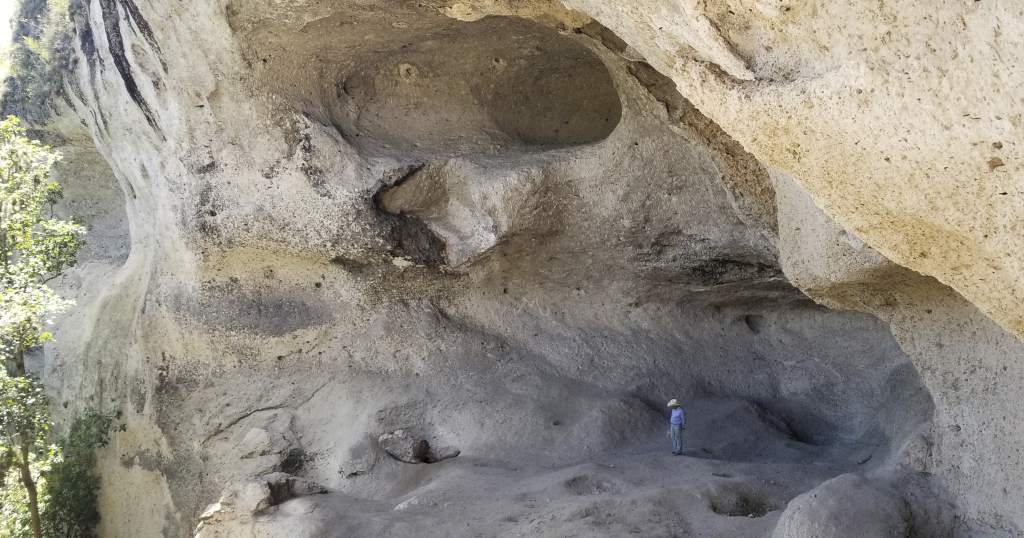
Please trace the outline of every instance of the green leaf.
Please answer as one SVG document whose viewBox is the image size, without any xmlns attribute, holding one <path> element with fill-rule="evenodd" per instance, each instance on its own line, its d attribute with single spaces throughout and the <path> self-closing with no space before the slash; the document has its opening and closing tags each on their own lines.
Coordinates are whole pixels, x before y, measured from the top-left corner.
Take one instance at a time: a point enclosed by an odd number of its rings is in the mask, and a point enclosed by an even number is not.
<svg viewBox="0 0 1024 538">
<path fill-rule="evenodd" d="M 51 169 L 60 156 L 50 148 L 28 138 L 17 117 L 10 116 L 0 123 L 0 357 L 9 363 L 22 361 L 24 352 L 53 339 L 45 327 L 53 316 L 65 310 L 70 304 L 48 287 L 47 282 L 75 263 L 86 228 L 74 222 L 52 218 L 48 209 L 63 195 L 60 185 L 50 180 Z"/>
</svg>

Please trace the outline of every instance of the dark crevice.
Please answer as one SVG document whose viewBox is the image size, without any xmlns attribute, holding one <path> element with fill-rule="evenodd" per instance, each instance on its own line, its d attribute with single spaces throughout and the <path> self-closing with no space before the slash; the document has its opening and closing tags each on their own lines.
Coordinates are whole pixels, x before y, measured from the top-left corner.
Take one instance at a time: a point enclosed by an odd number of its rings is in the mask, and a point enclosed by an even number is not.
<svg viewBox="0 0 1024 538">
<path fill-rule="evenodd" d="M 156 53 L 162 68 L 165 73 L 167 72 L 166 62 L 161 49 L 148 22 L 141 13 L 134 0 L 120 0 L 121 5 L 125 12 L 127 20 L 132 23 L 133 27 L 139 31 L 150 46 Z"/>
<path fill-rule="evenodd" d="M 120 16 L 118 10 L 119 0 L 99 0 L 108 46 L 116 68 L 130 97 L 140 109 L 145 117 L 147 122 L 162 139 L 166 140 L 151 108 L 144 98 L 132 73 L 131 66 L 126 54 L 120 26 Z"/>
<path fill-rule="evenodd" d="M 375 203 L 381 192 L 389 188 L 398 186 L 412 178 L 426 166 L 425 162 L 396 169 L 386 174 L 382 182 L 384 186 L 379 190 L 375 196 Z"/>
<path fill-rule="evenodd" d="M 390 230 L 389 235 L 393 255 L 406 258 L 419 265 L 436 266 L 447 265 L 448 261 L 445 253 L 446 243 L 439 237 L 422 221 L 418 218 L 406 215 L 393 215 L 385 212 L 377 207 L 381 215 L 389 225 Z"/>
<path fill-rule="evenodd" d="M 109 136 L 109 130 L 107 125 L 105 116 L 101 113 L 97 113 L 95 108 L 90 108 L 89 111 L 92 116 L 94 124 L 96 124 L 98 128 L 105 136 Z"/>
<path fill-rule="evenodd" d="M 98 52 L 93 31 L 89 21 L 88 8 L 80 1 L 73 1 L 69 6 L 69 13 L 75 29 L 82 55 L 86 59 L 90 72 L 91 79 L 95 80 L 96 74 L 95 64 L 100 63 L 102 66 L 102 59 Z"/>
<path fill-rule="evenodd" d="M 753 314 L 743 315 L 744 323 L 753 334 L 759 334 L 766 324 L 764 316 Z"/>
<path fill-rule="evenodd" d="M 756 518 L 762 517 L 772 511 L 779 509 L 779 506 L 764 493 L 755 491 L 749 491 L 742 487 L 724 487 L 722 491 L 714 492 L 710 497 L 710 507 L 713 512 L 722 516 Z"/>
<path fill-rule="evenodd" d="M 697 263 L 681 268 L 681 272 L 695 279 L 702 284 L 714 286 L 737 282 L 754 281 L 763 281 L 782 277 L 781 271 L 778 267 L 758 262 L 720 258 L 710 258 L 712 259 L 701 260 Z"/>
<path fill-rule="evenodd" d="M 86 23 L 80 26 L 78 32 L 79 44 L 83 55 L 87 60 L 92 68 L 92 63 L 99 59 L 91 26 Z"/>
<path fill-rule="evenodd" d="M 300 448 L 291 448 L 278 465 L 278 471 L 297 476 L 302 471 L 308 459 L 308 457 L 304 450 Z"/>
<path fill-rule="evenodd" d="M 392 246 L 392 254 L 405 257 L 417 264 L 432 266 L 446 265 L 448 261 L 445 253 L 446 243 L 431 230 L 425 222 L 411 215 L 391 213 L 384 209 L 381 203 L 381 195 L 388 190 L 400 185 L 416 175 L 425 165 L 419 164 L 397 169 L 383 179 L 383 185 L 374 195 L 372 199 L 374 207 L 378 213 L 389 225 L 389 239 Z"/>
<path fill-rule="evenodd" d="M 68 77 L 66 80 L 67 85 L 70 90 L 72 95 L 82 104 L 87 104 L 86 97 L 81 87 L 76 78 L 72 77 Z M 69 106 L 73 109 L 74 107 L 72 103 L 68 101 Z"/>
</svg>

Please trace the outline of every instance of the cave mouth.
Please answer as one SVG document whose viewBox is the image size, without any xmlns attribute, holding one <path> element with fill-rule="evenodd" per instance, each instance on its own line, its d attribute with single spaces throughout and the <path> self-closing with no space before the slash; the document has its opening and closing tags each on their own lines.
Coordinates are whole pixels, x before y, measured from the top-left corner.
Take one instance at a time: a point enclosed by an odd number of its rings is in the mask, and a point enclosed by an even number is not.
<svg viewBox="0 0 1024 538">
<path fill-rule="evenodd" d="M 344 136 L 365 153 L 403 156 L 426 154 L 433 157 L 486 155 L 558 149 L 595 143 L 608 137 L 621 120 L 622 109 L 617 89 L 604 63 L 584 45 L 551 29 L 520 18 L 493 16 L 418 35 L 410 35 L 358 55 L 351 69 L 340 76 L 327 100 L 330 120 Z"/>
<path fill-rule="evenodd" d="M 646 84 L 633 84 L 616 61 L 605 63 L 581 41 L 520 18 L 491 17 L 470 23 L 411 16 L 397 21 L 368 16 L 357 32 L 347 13 L 329 16 L 295 34 L 281 33 L 281 48 L 260 52 L 253 64 L 272 76 L 284 62 L 307 63 L 302 77 L 280 78 L 287 105 L 316 117 L 324 131 L 334 130 L 368 162 L 402 171 L 383 183 L 399 186 L 418 170 L 446 169 L 430 194 L 460 194 L 475 218 L 452 217 L 472 231 L 496 232 L 489 209 L 515 207 L 507 213 L 537 226 L 511 230 L 500 249 L 486 250 L 456 294 L 445 289 L 414 296 L 433 282 L 392 279 L 381 285 L 389 297 L 364 313 L 348 303 L 352 296 L 322 294 L 339 312 L 317 354 L 338 358 L 323 369 L 268 370 L 267 380 L 305 388 L 314 374 L 330 387 L 313 391 L 295 413 L 304 449 L 318 456 L 295 470 L 335 490 L 388 505 L 380 519 L 394 521 L 398 509 L 442 495 L 468 507 L 494 489 L 510 492 L 487 513 L 503 511 L 523 495 L 525 515 L 536 508 L 525 504 L 566 468 L 554 497 L 576 499 L 615 494 L 642 500 L 647 490 L 683 492 L 729 474 L 751 484 L 784 477 L 786 491 L 802 492 L 839 473 L 870 468 L 890 457 L 932 412 L 927 393 L 883 323 L 867 316 L 817 308 L 788 284 L 755 231 L 720 187 L 723 175 L 769 189 L 740 166 L 725 166 L 739 155 L 705 156 L 731 146 L 696 147 L 662 124 L 640 131 L 651 151 L 641 168 L 627 157 L 637 137 L 624 136 L 650 117 L 678 121 L 672 102 Z M 464 455 L 425 471 L 380 456 L 367 441 L 386 431 L 418 427 L 434 442 L 458 446 Z M 706 513 L 737 522 L 758 518 L 785 505 L 791 494 L 739 486 L 712 497 Z M 442 243 L 425 222 L 381 214 L 393 231 L 394 253 L 426 265 L 442 265 Z M 534 176 L 506 171 L 532 159 L 552 161 L 565 160 L 536 177 L 558 179 L 520 199 L 464 187 L 510 184 L 507 179 Z M 665 401 L 682 398 L 689 412 L 685 459 L 666 456 Z M 324 285 L 325 292 L 368 266 L 340 256 L 333 259 L 341 277 Z M 597 151 L 585 147 L 609 137 L 622 120 L 621 131 Z M 629 470 L 627 487 L 615 486 L 622 468 Z M 458 519 L 458 512 L 436 510 L 437 519 Z M 216 458 L 231 458 L 230 450 L 208 450 Z M 251 407 L 267 406 L 262 388 Z M 387 214 L 378 189 L 374 208 Z M 250 425 L 240 422 L 236 435 L 244 437 Z M 555 504 L 559 516 L 573 511 Z"/>
<path fill-rule="evenodd" d="M 756 161 L 684 100 L 668 79 L 636 75 L 635 65 L 626 67 L 639 86 L 623 75 L 622 64 L 591 49 L 618 39 L 609 33 L 594 41 L 518 17 L 490 16 L 470 22 L 445 18 L 427 9 L 397 9 L 392 19 L 341 7 L 325 9 L 320 18 L 293 28 L 280 16 L 245 25 L 246 16 L 267 15 L 254 7 L 254 14 L 236 13 L 234 27 L 259 29 L 245 36 L 245 47 L 263 82 L 290 106 L 333 128 L 368 162 L 391 167 L 407 180 L 422 170 L 444 169 L 427 187 L 441 202 L 413 198 L 443 225 L 459 224 L 448 237 L 407 207 L 385 208 L 381 196 L 404 181 L 378 180 L 372 205 L 390 231 L 391 253 L 425 266 L 459 266 L 446 247 L 463 238 L 487 238 L 468 245 L 461 260 L 483 260 L 465 271 L 480 284 L 473 300 L 489 304 L 487 285 L 503 291 L 534 288 L 538 304 L 556 304 L 552 284 L 607 283 L 604 275 L 624 275 L 625 284 L 608 287 L 640 296 L 628 308 L 644 303 L 698 303 L 711 294 L 732 305 L 741 299 L 807 301 L 795 288 L 790 288 L 765 244 L 751 222 L 775 222 L 774 206 L 756 219 L 732 218 L 736 200 L 721 204 L 721 176 L 730 175 L 736 198 L 762 196 L 772 186 Z M 927 402 L 908 414 L 898 396 L 902 388 L 918 395 L 920 382 L 884 326 L 840 313 L 800 307 L 797 315 L 786 309 L 754 309 L 723 321 L 715 312 L 686 313 L 682 323 L 646 338 L 634 336 L 616 345 L 616 356 L 633 357 L 638 349 L 653 353 L 618 365 L 622 391 L 644 386 L 646 394 L 692 394 L 708 401 L 708 413 L 779 438 L 780 442 L 841 452 L 850 446 L 897 447 L 904 433 L 931 411 Z M 662 117 L 673 129 L 654 124 L 645 134 L 659 153 L 645 161 L 642 174 L 629 158 L 604 159 L 635 139 L 618 135 L 605 144 L 614 152 L 570 151 L 606 140 L 620 125 L 623 136 L 639 121 Z M 719 455 L 748 461 L 762 457 L 738 434 L 714 441 Z M 565 160 L 537 175 L 540 188 L 530 191 L 532 176 L 517 169 L 529 160 L 551 162 Z M 588 370 L 561 355 L 544 358 L 570 378 Z M 686 128 L 708 136 L 705 149 L 687 143 L 676 131 Z M 499 333 L 515 333 L 504 318 L 471 322 Z M 628 182 L 617 197 L 606 195 L 601 175 Z M 578 263 L 565 253 L 606 252 L 602 263 Z M 542 226 L 501 229 L 502 219 L 541 222 Z M 339 256 L 334 263 L 353 274 L 360 262 Z M 518 182 L 526 187 L 509 195 L 491 186 Z M 624 219 L 587 220 L 590 211 L 594 217 L 621 213 Z M 685 375 L 665 366 L 687 360 Z M 306 77 L 282 77 L 294 64 Z M 630 326 L 631 312 L 610 327 Z M 555 175 L 566 192 L 548 186 Z M 622 237 L 620 245 L 593 238 Z M 562 304 L 578 299 L 574 288 Z M 567 325 L 567 333 L 591 322 Z M 623 302 L 623 297 L 609 296 L 608 304 Z"/>
</svg>

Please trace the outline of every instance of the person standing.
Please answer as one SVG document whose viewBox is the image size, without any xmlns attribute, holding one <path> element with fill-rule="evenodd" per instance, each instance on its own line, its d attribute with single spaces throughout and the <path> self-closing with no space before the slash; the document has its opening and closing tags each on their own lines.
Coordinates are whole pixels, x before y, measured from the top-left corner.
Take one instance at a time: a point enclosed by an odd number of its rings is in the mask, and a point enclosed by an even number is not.
<svg viewBox="0 0 1024 538">
<path fill-rule="evenodd" d="M 680 403 L 676 399 L 672 399 L 668 402 L 668 406 L 671 410 L 670 423 L 670 428 L 669 432 L 672 442 L 672 451 L 673 455 L 682 455 L 682 433 L 685 423 L 685 415 Z"/>
</svg>

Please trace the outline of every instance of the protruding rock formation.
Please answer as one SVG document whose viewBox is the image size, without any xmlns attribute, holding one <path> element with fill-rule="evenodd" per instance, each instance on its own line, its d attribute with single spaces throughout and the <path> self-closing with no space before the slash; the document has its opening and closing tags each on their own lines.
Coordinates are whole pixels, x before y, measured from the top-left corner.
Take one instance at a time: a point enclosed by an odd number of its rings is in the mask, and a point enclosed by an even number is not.
<svg viewBox="0 0 1024 538">
<path fill-rule="evenodd" d="M 331 0 L 184 2 L 73 0 L 67 64 L 51 109 L 9 93 L 6 107 L 28 115 L 67 155 L 59 171 L 69 196 L 59 211 L 83 216 L 91 230 L 81 265 L 58 284 L 79 306 L 58 322 L 57 339 L 35 362 L 61 410 L 94 406 L 123 412 L 125 426 L 102 453 L 101 534 L 109 536 L 190 536 L 269 535 L 470 535 L 477 534 L 802 536 L 849 527 L 850 518 L 870 519 L 877 532 L 929 536 L 1016 536 L 1024 529 L 1021 390 L 1024 384 L 1020 159 L 1021 13 L 1012 3 L 978 2 L 939 6 L 872 2 L 591 0 L 367 2 Z M 689 412 L 682 459 L 666 455 L 664 401 L 680 398 Z"/>
<path fill-rule="evenodd" d="M 773 533 L 773 538 L 851 537 L 878 538 L 905 537 L 911 534 L 911 514 L 904 499 L 869 482 L 862 477 L 852 474 L 845 474 L 828 481 L 814 489 L 798 496 L 789 503 Z"/>
</svg>

